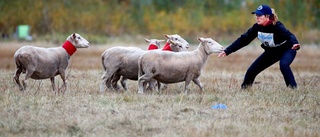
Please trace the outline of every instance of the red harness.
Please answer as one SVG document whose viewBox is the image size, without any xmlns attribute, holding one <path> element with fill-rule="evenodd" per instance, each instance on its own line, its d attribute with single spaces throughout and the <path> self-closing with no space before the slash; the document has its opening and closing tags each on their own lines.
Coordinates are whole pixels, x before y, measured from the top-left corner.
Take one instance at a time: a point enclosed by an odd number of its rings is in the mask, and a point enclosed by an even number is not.
<svg viewBox="0 0 320 137">
<path fill-rule="evenodd" d="M 150 44 L 148 50 L 154 50 L 159 48 L 155 45 L 153 44 L 152 44 Z"/>
<path fill-rule="evenodd" d="M 172 51 L 171 46 L 170 48 L 170 43 L 167 42 L 163 49 L 161 50 Z"/>
<path fill-rule="evenodd" d="M 75 52 L 76 52 L 77 49 L 76 49 L 72 43 L 67 40 L 66 41 L 62 46 L 67 52 L 70 56 Z"/>
</svg>

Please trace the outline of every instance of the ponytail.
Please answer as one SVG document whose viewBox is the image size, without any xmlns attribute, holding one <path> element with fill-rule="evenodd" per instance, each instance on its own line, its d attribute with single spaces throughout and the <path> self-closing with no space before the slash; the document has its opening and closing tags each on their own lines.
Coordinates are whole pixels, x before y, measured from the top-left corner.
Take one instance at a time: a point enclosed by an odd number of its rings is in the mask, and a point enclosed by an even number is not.
<svg viewBox="0 0 320 137">
<path fill-rule="evenodd" d="M 278 17 L 274 9 L 272 7 L 272 14 L 269 18 L 273 21 L 272 22 L 274 26 L 278 20 Z"/>
</svg>

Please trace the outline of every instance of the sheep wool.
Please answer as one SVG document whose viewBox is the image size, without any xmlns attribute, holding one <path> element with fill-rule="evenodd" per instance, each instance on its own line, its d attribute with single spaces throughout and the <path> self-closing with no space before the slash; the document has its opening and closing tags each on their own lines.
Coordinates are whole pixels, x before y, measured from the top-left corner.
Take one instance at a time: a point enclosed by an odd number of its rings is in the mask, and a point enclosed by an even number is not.
<svg viewBox="0 0 320 137">
<path fill-rule="evenodd" d="M 21 91 L 26 91 L 26 81 L 30 78 L 35 80 L 46 79 L 50 78 L 51 83 L 53 92 L 56 88 L 54 78 L 55 76 L 60 75 L 63 83 L 62 87 L 57 91 L 66 91 L 67 88 L 66 83 L 66 68 L 68 67 L 70 56 L 79 48 L 88 48 L 90 43 L 80 35 L 76 33 L 74 33 L 68 36 L 64 44 L 60 47 L 49 47 L 47 48 L 31 46 L 23 46 L 17 50 L 14 54 L 14 59 L 16 66 L 16 71 L 14 75 L 14 79 L 16 83 Z M 23 79 L 21 85 L 19 78 L 21 73 L 25 73 L 25 78 Z"/>
<path fill-rule="evenodd" d="M 168 51 L 172 51 L 171 46 L 170 48 L 170 43 L 168 41 L 162 50 L 166 51 L 164 50 Z"/>
<path fill-rule="evenodd" d="M 147 49 L 149 50 L 153 50 L 158 49 L 158 46 L 154 45 L 155 44 L 150 44 L 149 48 Z"/>
<path fill-rule="evenodd" d="M 76 52 L 77 49 L 75 47 L 72 43 L 67 40 L 66 41 L 62 46 L 67 52 L 71 57 L 73 53 Z"/>
</svg>

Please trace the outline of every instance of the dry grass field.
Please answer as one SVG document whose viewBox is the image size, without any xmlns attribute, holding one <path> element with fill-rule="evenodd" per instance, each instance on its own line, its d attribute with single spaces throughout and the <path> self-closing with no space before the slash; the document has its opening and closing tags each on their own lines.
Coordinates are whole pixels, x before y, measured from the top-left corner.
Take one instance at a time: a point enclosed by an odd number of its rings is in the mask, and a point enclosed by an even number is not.
<svg viewBox="0 0 320 137">
<path fill-rule="evenodd" d="M 33 80 L 28 81 L 29 86 L 27 92 L 21 92 L 13 81 L 13 75 L 15 71 L 15 65 L 13 59 L 14 52 L 23 45 L 29 44 L 48 47 L 58 45 L 43 43 L 32 43 L 0 42 L 0 126 L 0 136 L 133 136 L 154 136 L 163 137 L 182 136 L 186 137 L 205 136 L 262 136 L 266 137 L 283 136 L 296 136 L 313 137 L 320 136 L 320 50 L 319 46 L 304 46 L 299 50 L 296 58 L 291 66 L 296 78 L 299 87 L 295 91 L 286 87 L 277 63 L 259 74 L 256 79 L 256 83 L 250 90 L 240 90 L 240 86 L 247 68 L 263 51 L 258 45 L 246 47 L 227 57 L 218 59 L 213 53 L 207 61 L 200 78 L 206 91 L 202 92 L 191 82 L 189 94 L 182 94 L 184 83 L 170 84 L 167 89 L 159 93 L 153 92 L 147 92 L 143 95 L 137 94 L 137 81 L 128 81 L 128 91 L 108 91 L 103 93 L 99 93 L 100 78 L 103 73 L 100 56 L 103 51 L 118 44 L 93 45 L 87 49 L 79 49 L 70 59 L 71 64 L 67 70 L 68 77 L 67 82 L 68 91 L 62 94 L 51 92 L 50 79 L 37 81 Z M 225 104 L 228 109 L 210 109 L 215 104 Z M 60 77 L 56 77 L 57 87 L 62 85 Z M 147 45 L 139 44 L 141 48 L 147 49 Z M 197 45 L 190 48 L 195 49 Z"/>
</svg>

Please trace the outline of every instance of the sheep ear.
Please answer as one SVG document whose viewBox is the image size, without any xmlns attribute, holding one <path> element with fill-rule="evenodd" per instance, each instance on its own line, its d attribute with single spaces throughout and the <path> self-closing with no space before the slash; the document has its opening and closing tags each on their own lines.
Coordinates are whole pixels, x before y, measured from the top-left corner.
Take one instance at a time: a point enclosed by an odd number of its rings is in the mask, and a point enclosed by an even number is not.
<svg viewBox="0 0 320 137">
<path fill-rule="evenodd" d="M 150 40 L 149 39 L 145 39 L 146 42 L 149 43 L 150 43 Z"/>
<path fill-rule="evenodd" d="M 167 38 L 169 38 L 169 36 L 167 34 L 163 35 Z"/>
<path fill-rule="evenodd" d="M 76 33 L 73 33 L 72 36 L 73 39 L 77 38 L 76 37 Z"/>
<path fill-rule="evenodd" d="M 197 38 L 199 42 L 203 42 L 203 38 L 201 37 L 199 37 Z"/>
</svg>

